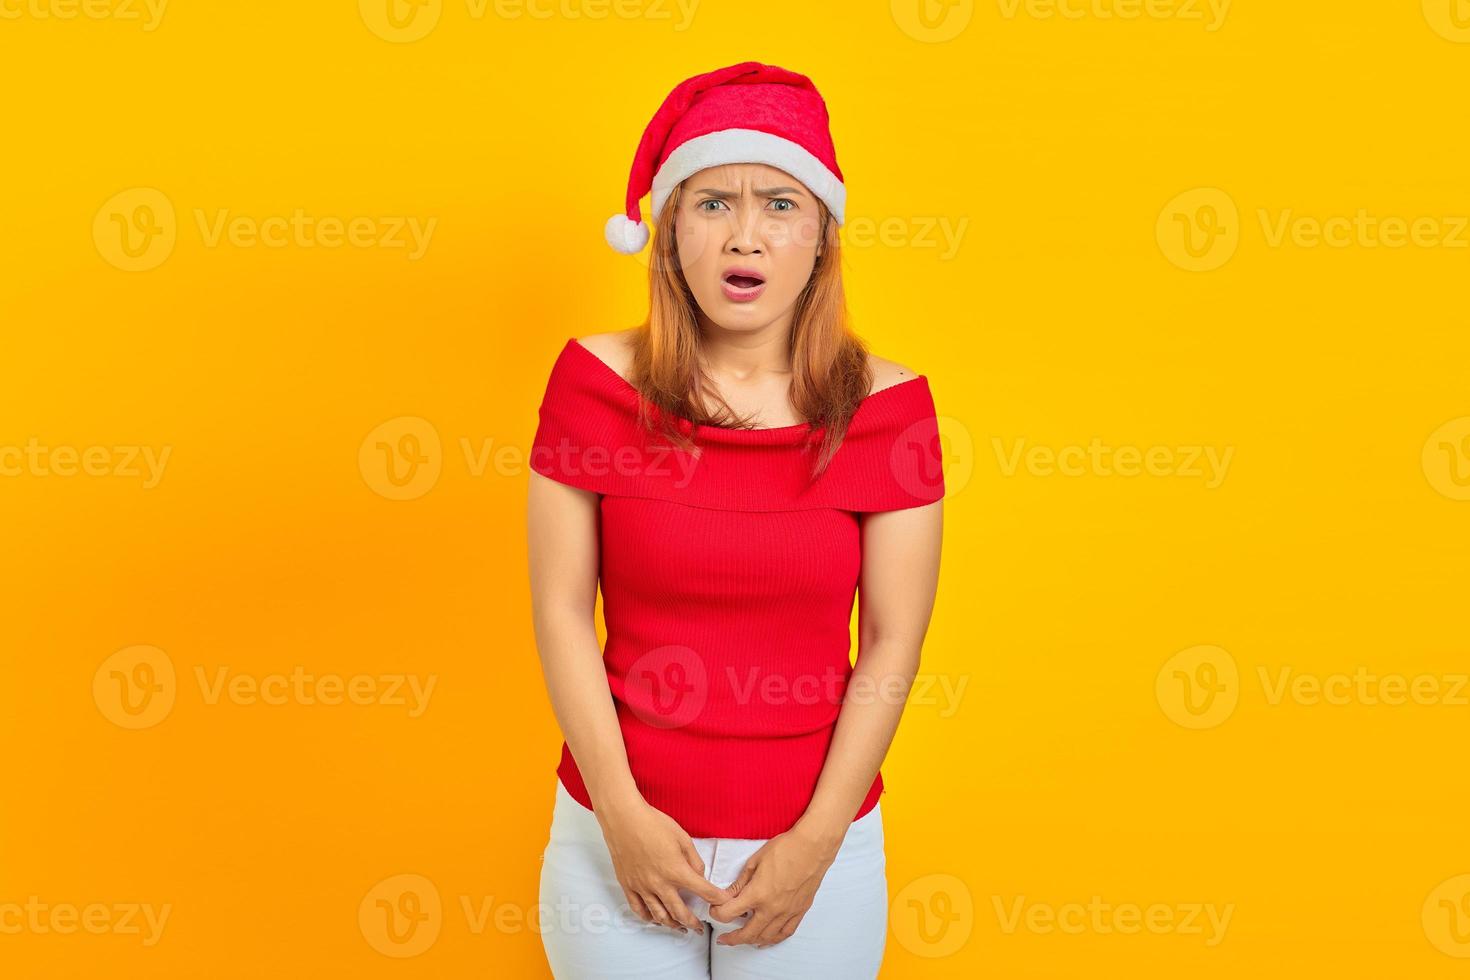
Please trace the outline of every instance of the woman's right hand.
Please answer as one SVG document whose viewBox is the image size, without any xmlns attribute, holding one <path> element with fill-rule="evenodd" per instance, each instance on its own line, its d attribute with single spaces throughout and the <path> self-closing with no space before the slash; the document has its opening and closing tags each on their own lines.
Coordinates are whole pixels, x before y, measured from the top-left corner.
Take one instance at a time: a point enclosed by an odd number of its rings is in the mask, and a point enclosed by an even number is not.
<svg viewBox="0 0 1470 980">
<path fill-rule="evenodd" d="M 705 866 L 690 837 L 671 817 L 639 798 L 614 805 L 605 804 L 593 810 L 601 825 L 619 883 L 635 913 L 645 920 L 685 931 L 691 928 L 702 935 L 704 925 L 690 911 L 678 893 L 681 888 L 700 896 L 713 906 L 733 899 L 733 893 L 714 885 L 704 877 Z"/>
</svg>

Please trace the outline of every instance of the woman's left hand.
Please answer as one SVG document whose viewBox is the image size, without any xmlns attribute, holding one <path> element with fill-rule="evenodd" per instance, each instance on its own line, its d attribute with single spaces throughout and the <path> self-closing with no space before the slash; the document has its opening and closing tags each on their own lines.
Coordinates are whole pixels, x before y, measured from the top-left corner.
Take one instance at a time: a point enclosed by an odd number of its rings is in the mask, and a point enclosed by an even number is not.
<svg viewBox="0 0 1470 980">
<path fill-rule="evenodd" d="M 718 937 L 716 941 L 725 945 L 749 944 L 765 947 L 782 941 L 794 933 L 811 904 L 826 872 L 835 859 L 840 840 L 834 841 L 795 828 L 770 839 L 748 859 L 737 878 L 727 889 L 737 896 L 728 902 L 710 907 L 711 918 L 729 923 L 752 909 L 750 921 L 740 928 Z"/>
</svg>

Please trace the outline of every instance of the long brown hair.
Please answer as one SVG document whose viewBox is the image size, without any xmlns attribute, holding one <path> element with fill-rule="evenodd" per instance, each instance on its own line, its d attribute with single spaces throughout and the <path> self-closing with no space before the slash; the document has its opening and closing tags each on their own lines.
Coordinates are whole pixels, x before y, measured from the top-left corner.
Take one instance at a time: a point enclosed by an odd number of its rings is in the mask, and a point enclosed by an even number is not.
<svg viewBox="0 0 1470 980">
<path fill-rule="evenodd" d="M 651 429 L 660 429 L 672 443 L 687 451 L 697 452 L 696 443 L 676 428 L 680 417 L 700 425 L 740 429 L 758 428 L 750 417 L 740 418 L 713 388 L 699 366 L 700 332 L 696 315 L 698 306 L 679 266 L 674 224 L 683 190 L 682 183 L 672 190 L 654 227 L 649 264 L 650 303 L 648 317 L 633 336 L 629 381 L 641 394 L 640 418 Z M 790 349 L 792 372 L 790 399 L 797 414 L 812 426 L 803 449 L 816 452 L 811 478 L 819 476 L 839 446 L 855 411 L 869 392 L 873 380 L 865 344 L 848 329 L 837 225 L 828 209 L 820 203 L 822 248 L 809 280 L 795 302 Z M 705 411 L 701 391 L 716 404 L 714 412 Z"/>
</svg>

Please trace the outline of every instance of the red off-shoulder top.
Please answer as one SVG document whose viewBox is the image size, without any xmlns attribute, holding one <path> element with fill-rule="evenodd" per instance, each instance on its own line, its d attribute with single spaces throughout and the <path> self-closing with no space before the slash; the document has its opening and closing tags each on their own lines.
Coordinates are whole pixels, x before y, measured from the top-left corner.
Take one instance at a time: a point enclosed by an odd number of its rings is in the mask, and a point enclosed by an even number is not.
<svg viewBox="0 0 1470 980">
<path fill-rule="evenodd" d="M 648 803 L 673 817 L 690 836 L 765 839 L 788 831 L 807 808 L 823 766 L 851 671 L 849 629 L 862 558 L 860 528 L 864 513 L 920 506 L 945 494 L 934 406 L 925 374 L 882 389 L 862 401 L 825 473 L 809 481 L 817 441 L 811 424 L 742 430 L 675 422 L 701 449 L 700 455 L 680 451 L 638 424 L 638 391 L 576 339 L 569 339 L 552 368 L 541 404 L 530 467 L 546 477 L 599 494 L 600 579 L 606 629 L 604 662 L 634 782 Z M 565 741 L 556 773 L 571 796 L 590 809 L 593 805 Z M 879 773 L 854 819 L 873 809 L 884 786 Z"/>
</svg>

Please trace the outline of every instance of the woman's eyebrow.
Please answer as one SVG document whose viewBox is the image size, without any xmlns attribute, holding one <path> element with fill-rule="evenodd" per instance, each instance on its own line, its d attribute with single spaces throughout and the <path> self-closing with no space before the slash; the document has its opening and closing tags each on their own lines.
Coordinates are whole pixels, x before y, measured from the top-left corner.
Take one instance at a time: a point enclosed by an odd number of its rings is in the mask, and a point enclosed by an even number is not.
<svg viewBox="0 0 1470 980">
<path fill-rule="evenodd" d="M 776 196 L 782 194 L 801 194 L 802 192 L 799 188 L 782 186 L 769 188 L 754 188 L 753 193 L 758 196 Z M 737 198 L 740 192 L 713 188 L 700 188 L 696 193 L 706 194 L 714 198 L 723 199 Z"/>
</svg>

